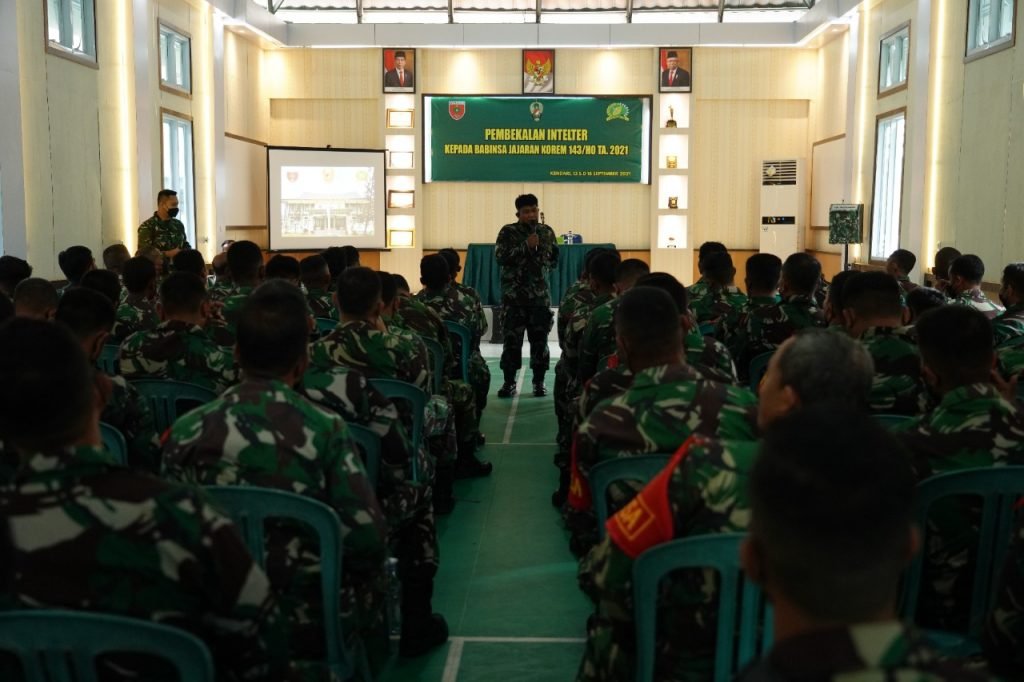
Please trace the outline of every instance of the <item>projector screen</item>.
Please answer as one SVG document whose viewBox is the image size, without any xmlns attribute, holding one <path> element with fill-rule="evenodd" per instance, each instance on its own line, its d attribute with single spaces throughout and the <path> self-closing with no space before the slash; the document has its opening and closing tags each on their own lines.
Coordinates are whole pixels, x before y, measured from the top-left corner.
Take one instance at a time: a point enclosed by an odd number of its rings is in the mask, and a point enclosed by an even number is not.
<svg viewBox="0 0 1024 682">
<path fill-rule="evenodd" d="M 385 158 L 383 150 L 342 150 L 283 147 L 268 147 L 268 188 L 269 250 L 290 250 L 313 251 L 335 246 L 350 245 L 360 248 L 383 249 L 386 243 L 385 208 Z"/>
</svg>

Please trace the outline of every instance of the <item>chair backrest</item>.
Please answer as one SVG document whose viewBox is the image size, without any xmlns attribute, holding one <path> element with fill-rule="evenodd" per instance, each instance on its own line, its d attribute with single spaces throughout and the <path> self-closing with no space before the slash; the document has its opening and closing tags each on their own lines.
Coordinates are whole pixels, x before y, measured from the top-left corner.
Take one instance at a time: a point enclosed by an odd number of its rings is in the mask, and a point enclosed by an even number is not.
<svg viewBox="0 0 1024 682">
<path fill-rule="evenodd" d="M 649 483 L 666 465 L 672 455 L 666 454 L 653 454 L 638 456 L 627 456 L 601 462 L 593 467 L 589 476 L 592 497 L 597 519 L 599 537 L 603 539 L 605 535 L 605 524 L 608 518 L 609 507 L 607 497 L 608 488 L 614 481 L 638 481 L 642 484 Z"/>
<path fill-rule="evenodd" d="M 773 637 L 772 612 L 759 588 L 742 576 L 739 557 L 739 549 L 745 533 L 727 533 L 692 537 L 661 544 L 642 553 L 633 565 L 637 666 L 636 682 L 647 682 L 654 679 L 656 653 L 655 648 L 659 584 L 675 570 L 686 568 L 715 570 L 719 575 L 719 600 L 713 682 L 728 682 L 748 662 L 769 649 Z"/>
<path fill-rule="evenodd" d="M 173 424 L 176 419 L 191 410 L 217 398 L 217 394 L 213 390 L 193 384 L 166 379 L 141 379 L 130 382 L 148 400 L 153 412 L 157 433 L 162 433 Z"/>
<path fill-rule="evenodd" d="M 930 509 L 934 503 L 944 498 L 964 496 L 980 497 L 982 514 L 979 529 L 977 556 L 972 583 L 968 635 L 975 638 L 980 637 L 987 615 L 991 610 L 999 584 L 999 577 L 1011 540 L 1014 505 L 1024 493 L 1024 466 L 967 469 L 940 474 L 925 480 L 918 485 L 915 516 L 920 528 L 925 529 Z M 919 552 L 911 564 L 904 582 L 901 611 L 905 621 L 912 622 L 915 617 L 926 552 Z"/>
<path fill-rule="evenodd" d="M 96 362 L 96 366 L 103 372 L 109 376 L 113 376 L 119 373 L 117 358 L 120 348 L 119 344 L 112 344 L 108 343 L 103 346 L 99 357 Z"/>
<path fill-rule="evenodd" d="M 0 612 L 0 651 L 10 652 L 20 660 L 25 682 L 97 682 L 95 659 L 104 654 L 117 652 L 144 654 L 160 658 L 175 667 L 180 682 L 214 682 L 215 678 L 211 654 L 200 639 L 181 629 L 137 619 L 105 614 L 58 610 L 29 610 Z"/>
<path fill-rule="evenodd" d="M 899 415 L 878 414 L 873 416 L 885 429 L 890 430 L 898 431 L 904 426 L 914 421 L 914 418 L 909 416 Z"/>
<path fill-rule="evenodd" d="M 342 679 L 348 679 L 354 670 L 352 653 L 346 649 L 341 628 L 340 590 L 342 571 L 342 526 L 336 513 L 326 504 L 305 496 L 278 490 L 244 486 L 210 486 L 205 488 L 235 523 L 255 561 L 261 568 L 265 568 L 266 548 L 264 535 L 265 523 L 268 519 L 294 521 L 307 525 L 316 533 L 320 550 L 320 567 L 324 633 L 326 640 L 327 663 L 331 670 Z"/>
<path fill-rule="evenodd" d="M 749 385 L 752 391 L 757 393 L 761 381 L 767 371 L 768 365 L 774 351 L 770 351 L 756 356 L 750 361 L 749 370 Z"/>
<path fill-rule="evenodd" d="M 339 321 L 328 318 L 316 318 L 315 320 L 317 332 L 322 336 L 327 334 L 334 330 L 338 326 Z"/>
<path fill-rule="evenodd" d="M 446 319 L 444 323 L 450 333 L 455 334 L 460 340 L 460 363 L 462 380 L 468 382 L 469 378 L 469 360 L 472 349 L 472 343 L 473 335 L 470 329 L 460 323 Z"/>
<path fill-rule="evenodd" d="M 381 441 L 379 436 L 369 428 L 358 424 L 348 423 L 348 428 L 350 435 L 363 452 L 363 459 L 368 476 L 375 488 L 378 481 L 381 453 Z"/>
<path fill-rule="evenodd" d="M 441 394 L 443 389 L 444 374 L 444 362 L 445 360 L 443 347 L 437 340 L 424 336 L 419 337 L 427 348 L 429 358 L 432 366 L 431 373 L 431 380 L 432 390 L 434 394 Z"/>
<path fill-rule="evenodd" d="M 399 400 L 408 402 L 412 420 L 412 430 L 411 435 L 413 454 L 411 461 L 413 482 L 419 482 L 418 459 L 418 454 L 423 441 L 423 433 L 424 417 L 427 401 L 427 394 L 416 386 L 403 381 L 391 379 L 371 379 L 370 382 L 379 392 L 392 401 Z"/>
<path fill-rule="evenodd" d="M 100 422 L 100 428 L 103 445 L 106 450 L 117 459 L 118 463 L 127 467 L 128 461 L 128 451 L 126 441 L 122 433 L 116 427 L 104 422 Z"/>
</svg>

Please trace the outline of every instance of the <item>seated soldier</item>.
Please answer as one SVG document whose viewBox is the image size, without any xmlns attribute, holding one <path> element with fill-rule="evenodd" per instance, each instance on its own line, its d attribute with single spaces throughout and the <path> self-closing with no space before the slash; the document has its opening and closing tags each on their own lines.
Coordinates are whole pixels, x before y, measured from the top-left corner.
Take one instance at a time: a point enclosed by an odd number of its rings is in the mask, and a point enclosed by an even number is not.
<svg viewBox="0 0 1024 682">
<path fill-rule="evenodd" d="M 347 245 L 340 247 L 330 247 L 321 252 L 321 256 L 327 261 L 329 267 L 333 292 L 333 287 L 337 282 L 339 276 L 346 268 L 360 265 L 359 254 L 357 248 Z"/>
<path fill-rule="evenodd" d="M 1016 522 L 1013 532 L 1012 543 L 1001 571 L 995 601 L 986 622 L 982 642 L 989 669 L 995 674 L 1001 675 L 1003 679 L 1013 679 L 1024 667 L 1024 510 L 1016 509 Z"/>
<path fill-rule="evenodd" d="M 237 241 L 229 247 L 227 254 L 228 266 L 232 276 L 233 287 L 229 294 L 223 298 L 223 306 L 221 310 L 221 314 L 226 324 L 229 337 L 233 338 L 236 332 L 237 319 L 241 309 L 250 294 L 264 280 L 264 268 L 263 255 L 259 246 L 250 241 Z"/>
<path fill-rule="evenodd" d="M 896 249 L 889 257 L 886 262 L 886 273 L 895 278 L 898 282 L 904 296 L 909 294 L 919 286 L 909 279 L 909 274 L 916 265 L 917 260 L 916 256 L 910 251 L 905 249 Z"/>
<path fill-rule="evenodd" d="M 131 254 L 124 244 L 118 243 L 109 246 L 105 248 L 102 254 L 104 269 L 114 272 L 120 277 L 125 263 L 131 258 Z"/>
<path fill-rule="evenodd" d="M 814 297 L 821 272 L 820 263 L 811 255 L 804 253 L 796 253 L 789 256 L 783 264 L 780 292 L 782 300 L 779 304 L 752 312 L 747 318 L 736 345 L 735 359 L 743 376 L 752 359 L 762 354 L 773 351 L 785 340 L 801 329 L 809 327 L 825 327 L 827 323 L 822 310 L 817 306 Z"/>
<path fill-rule="evenodd" d="M 934 260 L 935 264 L 932 269 L 932 279 L 930 283 L 926 282 L 930 287 L 940 290 L 948 297 L 954 295 L 949 291 L 950 283 L 949 269 L 954 260 L 962 255 L 960 251 L 953 247 L 943 247 L 937 251 Z"/>
<path fill-rule="evenodd" d="M 725 438 L 754 439 L 756 432 L 755 418 L 757 399 L 748 389 L 706 380 L 686 363 L 682 345 L 682 329 L 679 322 L 680 312 L 668 294 L 652 287 L 636 287 L 622 296 L 616 311 L 615 332 L 620 356 L 635 376 L 632 385 L 625 393 L 600 403 L 580 425 L 575 437 L 572 455 L 572 479 L 566 516 L 572 535 L 572 548 L 578 553 L 585 552 L 596 539 L 596 527 L 588 480 L 592 468 L 599 463 L 614 458 L 675 451 L 686 438 L 694 433 Z M 636 491 L 635 485 L 615 486 L 610 491 L 614 508 L 621 507 Z"/>
<path fill-rule="evenodd" d="M 950 305 L 926 312 L 916 325 L 925 381 L 942 399 L 933 411 L 918 418 L 899 435 L 910 451 L 918 478 L 923 479 L 935 474 L 969 468 L 1024 464 L 1024 415 L 1019 404 L 1003 397 L 992 379 L 994 356 L 991 327 L 984 314 L 970 306 Z M 965 626 L 966 606 L 970 592 L 970 576 L 962 568 L 969 563 L 969 551 L 974 545 L 976 530 L 959 520 L 973 513 L 970 507 L 944 506 L 941 501 L 937 508 L 944 516 L 936 523 L 937 514 L 929 516 L 928 554 L 916 622 L 923 626 L 959 632 Z"/>
<path fill-rule="evenodd" d="M 80 286 L 91 289 L 100 293 L 110 300 L 113 306 L 117 306 L 123 298 L 122 293 L 122 286 L 119 278 L 116 273 L 108 270 L 103 270 L 95 269 L 83 275 Z"/>
<path fill-rule="evenodd" d="M 748 297 L 742 307 L 729 309 L 717 322 L 715 336 L 733 352 L 732 344 L 744 322 L 745 317 L 754 309 L 775 305 L 779 301 L 778 288 L 781 275 L 782 262 L 775 254 L 757 253 L 748 258 L 745 265 L 745 284 Z"/>
<path fill-rule="evenodd" d="M 155 266 L 157 273 L 158 280 L 161 280 L 167 273 L 164 255 L 156 246 L 139 247 L 136 253 L 136 257 L 143 257 L 149 259 Z"/>
<path fill-rule="evenodd" d="M 949 272 L 950 280 L 949 287 L 954 304 L 965 305 L 980 311 L 990 320 L 999 316 L 1003 311 L 1002 307 L 988 299 L 981 289 L 985 268 L 980 258 L 976 255 L 968 254 L 956 258 L 950 266 Z"/>
<path fill-rule="evenodd" d="M 694 301 L 690 307 L 694 314 L 698 323 L 715 322 L 733 311 L 743 309 L 748 297 L 735 286 L 735 270 L 731 256 L 726 251 L 709 254 L 704 260 L 703 279 L 708 285 L 707 294 Z"/>
<path fill-rule="evenodd" d="M 111 342 L 120 343 L 136 332 L 153 330 L 161 321 L 156 309 L 157 279 L 157 270 L 152 260 L 144 257 L 136 257 L 128 260 L 123 267 L 123 282 L 128 293 L 124 301 L 117 307 L 115 324 L 111 336 Z"/>
<path fill-rule="evenodd" d="M 277 254 L 268 260 L 265 267 L 265 275 L 266 279 L 282 279 L 297 287 L 300 285 L 301 277 L 301 270 L 299 262 L 293 257 L 281 254 Z"/>
<path fill-rule="evenodd" d="M 927 311 L 939 307 L 946 304 L 947 300 L 944 294 L 936 289 L 921 286 L 916 288 L 906 296 L 907 307 L 910 313 L 910 319 L 912 325 Z"/>
<path fill-rule="evenodd" d="M 282 680 L 287 659 L 287 621 L 281 617 L 266 576 L 254 563 L 236 529 L 194 488 L 173 484 L 114 465 L 100 446 L 99 416 L 102 406 L 90 366 L 79 344 L 62 326 L 19 318 L 0 328 L 0 370 L 6 389 L 0 397 L 0 438 L 6 446 L 0 458 L 0 467 L 6 472 L 0 485 L 0 528 L 7 527 L 12 545 L 11 559 L 3 567 L 13 583 L 1 603 L 4 609 L 75 609 L 151 620 L 190 631 L 209 645 L 220 680 Z M 168 679 L 146 670 L 131 670 L 142 661 L 136 658 L 106 662 L 101 679 Z"/>
<path fill-rule="evenodd" d="M 579 343 L 579 363 L 576 377 L 581 386 L 602 368 L 598 365 L 602 358 L 615 354 L 616 350 L 614 316 L 619 297 L 631 289 L 639 278 L 650 273 L 650 266 L 645 262 L 638 259 L 627 259 L 616 265 L 614 277 L 616 297 L 600 305 L 592 306 L 587 315 L 587 321 Z"/>
<path fill-rule="evenodd" d="M 579 585 L 597 603 L 597 611 L 588 623 L 588 640 L 577 680 L 631 680 L 635 667 L 632 570 L 635 559 L 647 549 L 671 540 L 713 533 L 740 532 L 746 530 L 749 514 L 747 483 L 759 446 L 751 440 L 720 440 L 694 434 L 678 451 L 664 470 L 632 502 L 607 522 L 607 536 L 580 562 Z M 866 412 L 873 371 L 871 361 L 863 347 L 845 335 L 805 329 L 785 342 L 771 359 L 763 384 L 757 419 L 762 430 L 791 413 L 821 405 L 848 418 Z M 659 680 L 710 679 L 715 641 L 714 584 L 707 584 L 703 571 L 687 573 L 684 590 L 676 592 L 665 608 L 673 613 L 672 625 L 659 626 L 657 638 L 658 659 L 655 678 Z M 653 516 L 653 522 L 637 533 L 641 522 Z"/>
<path fill-rule="evenodd" d="M 136 332 L 122 342 L 119 357 L 120 374 L 129 380 L 149 378 L 165 378 L 199 385 L 220 393 L 238 381 L 238 372 L 230 349 L 218 346 L 205 330 L 210 314 L 210 304 L 203 280 L 192 273 L 173 273 L 160 284 L 160 301 L 157 308 L 162 322 L 153 330 Z"/>
<path fill-rule="evenodd" d="M 904 325 L 905 311 L 900 304 L 901 289 L 896 279 L 883 272 L 862 272 L 850 277 L 843 285 L 843 296 L 845 303 L 843 314 L 846 329 L 851 337 L 859 339 L 873 359 L 875 371 L 870 404 L 872 413 L 915 416 L 928 408 L 928 395 L 921 376 L 921 360 L 916 343 Z"/>
<path fill-rule="evenodd" d="M 14 301 L 15 316 L 20 317 L 45 321 L 51 320 L 55 314 L 59 298 L 56 288 L 47 280 L 40 278 L 28 278 L 20 282 L 15 290 L 13 303 Z"/>
<path fill-rule="evenodd" d="M 211 267 L 215 278 L 214 284 L 209 289 L 211 299 L 215 301 L 221 301 L 233 290 L 233 285 L 230 273 L 228 269 L 226 250 L 215 255 L 211 263 Z M 231 240 L 225 240 L 225 249 L 235 242 Z"/>
<path fill-rule="evenodd" d="M 997 346 L 1018 339 L 1024 335 L 1024 263 L 1019 262 L 1009 264 L 1004 268 L 999 297 L 1006 310 L 992 321 L 994 334 L 994 341 Z"/>
<path fill-rule="evenodd" d="M 79 285 L 83 276 L 88 272 L 95 269 L 95 262 L 91 250 L 84 246 L 72 246 L 58 254 L 58 264 L 67 281 L 67 285 L 58 292 L 62 295 L 68 288 Z"/>
<path fill-rule="evenodd" d="M 338 320 L 338 313 L 330 291 L 331 277 L 327 262 L 321 255 L 314 255 L 304 258 L 300 263 L 300 279 L 306 290 L 306 299 L 312 313 L 315 318 Z"/>
<path fill-rule="evenodd" d="M 217 399 L 177 419 L 163 446 L 168 477 L 196 484 L 256 486 L 295 492 L 327 504 L 336 512 L 342 526 L 343 546 L 342 609 L 345 633 L 350 645 L 360 636 L 371 652 L 381 636 L 385 637 L 383 583 L 387 528 L 380 506 L 342 418 L 315 405 L 294 390 L 307 367 L 309 326 L 300 291 L 285 283 L 273 283 L 252 292 L 239 312 L 237 350 L 244 380 Z M 282 607 L 292 621 L 294 657 L 306 661 L 324 657 L 319 591 L 319 560 L 304 534 L 296 535 L 294 529 L 280 528 L 267 540 L 272 552 L 267 561 L 271 581 L 281 595 Z"/>
<path fill-rule="evenodd" d="M 99 420 L 118 429 L 124 437 L 128 450 L 128 464 L 133 468 L 160 474 L 160 443 L 152 411 L 149 404 L 123 376 L 108 376 L 97 370 L 95 376 L 98 392 L 108 397 Z M 114 308 L 112 303 L 100 294 L 84 287 L 69 291 L 62 297 L 54 319 L 69 329 L 79 342 L 89 361 L 95 365 L 106 343 L 114 323 Z"/>
<path fill-rule="evenodd" d="M 181 249 L 171 260 L 174 272 L 189 272 L 205 279 L 207 275 L 207 269 L 205 259 L 201 252 L 195 249 Z"/>
<path fill-rule="evenodd" d="M 710 284 L 704 275 L 704 265 L 707 257 L 715 253 L 728 253 L 727 246 L 719 242 L 709 241 L 701 244 L 698 250 L 698 262 L 697 264 L 699 276 L 698 280 L 687 289 L 688 297 L 692 304 L 707 295 L 710 289 Z"/>
<path fill-rule="evenodd" d="M 0 293 L 12 300 L 19 283 L 31 277 L 33 269 L 31 265 L 23 259 L 8 255 L 0 256 Z"/>
<path fill-rule="evenodd" d="M 438 310 L 426 305 L 421 299 L 400 291 L 397 279 L 390 273 L 378 271 L 378 275 L 381 279 L 382 307 L 381 314 L 390 328 L 394 327 L 437 342 L 441 346 L 443 353 L 443 367 L 442 380 L 462 381 L 458 355 L 455 350 L 452 338 Z M 447 265 L 442 257 L 435 255 L 423 256 L 420 264 L 421 280 L 448 276 Z"/>
<path fill-rule="evenodd" d="M 914 478 L 900 444 L 869 418 L 830 411 L 806 411 L 781 421 L 768 431 L 750 478 L 750 531 L 740 555 L 746 576 L 760 585 L 773 606 L 774 643 L 771 650 L 737 677 L 740 682 L 827 680 L 956 680 L 960 682 L 989 679 L 938 655 L 914 629 L 899 621 L 896 610 L 902 574 L 922 542 L 913 521 Z"/>
</svg>

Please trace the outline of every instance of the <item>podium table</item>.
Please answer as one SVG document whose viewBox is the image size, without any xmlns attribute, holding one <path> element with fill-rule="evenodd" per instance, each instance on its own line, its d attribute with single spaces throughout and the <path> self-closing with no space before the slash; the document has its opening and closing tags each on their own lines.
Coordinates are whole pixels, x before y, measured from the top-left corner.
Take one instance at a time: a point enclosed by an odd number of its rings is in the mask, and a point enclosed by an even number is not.
<svg viewBox="0 0 1024 682">
<path fill-rule="evenodd" d="M 500 267 L 495 258 L 495 243 L 475 243 L 468 246 L 463 275 L 463 284 L 474 288 L 480 296 L 484 306 L 499 306 L 501 301 Z M 570 245 L 558 244 L 558 263 L 549 273 L 548 278 L 551 294 L 552 306 L 558 306 L 565 292 L 577 278 L 582 270 L 586 253 L 595 248 L 615 249 L 614 244 L 582 244 Z"/>
</svg>

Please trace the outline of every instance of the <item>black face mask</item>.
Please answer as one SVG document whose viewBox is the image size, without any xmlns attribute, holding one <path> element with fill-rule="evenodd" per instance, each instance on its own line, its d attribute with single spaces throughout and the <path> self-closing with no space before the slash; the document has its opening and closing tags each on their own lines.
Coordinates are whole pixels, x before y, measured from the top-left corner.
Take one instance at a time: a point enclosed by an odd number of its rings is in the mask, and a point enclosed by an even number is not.
<svg viewBox="0 0 1024 682">
<path fill-rule="evenodd" d="M 167 212 L 170 218 L 174 218 L 178 215 L 179 211 L 179 208 L 175 207 L 176 208 L 169 208 Z"/>
</svg>

